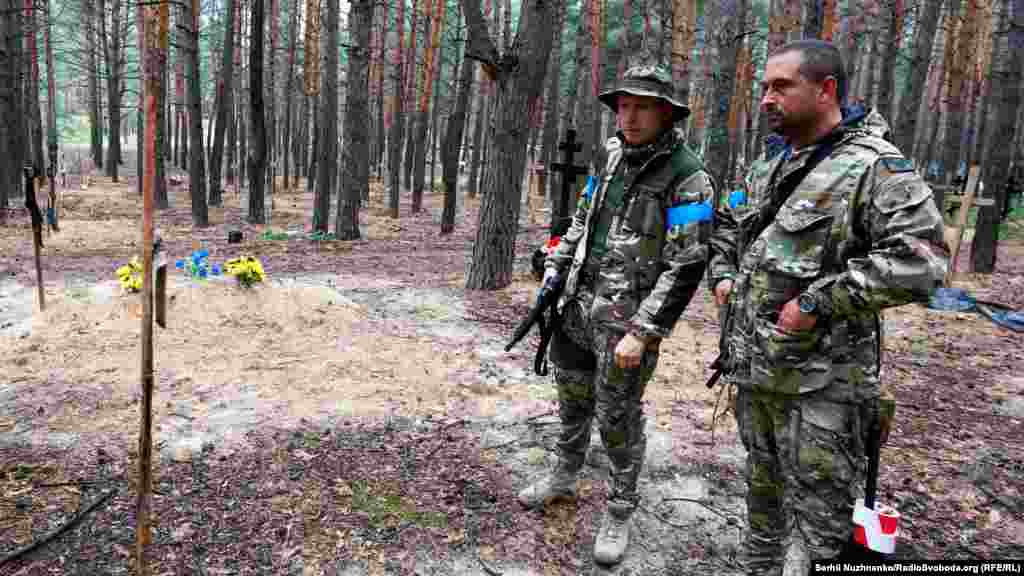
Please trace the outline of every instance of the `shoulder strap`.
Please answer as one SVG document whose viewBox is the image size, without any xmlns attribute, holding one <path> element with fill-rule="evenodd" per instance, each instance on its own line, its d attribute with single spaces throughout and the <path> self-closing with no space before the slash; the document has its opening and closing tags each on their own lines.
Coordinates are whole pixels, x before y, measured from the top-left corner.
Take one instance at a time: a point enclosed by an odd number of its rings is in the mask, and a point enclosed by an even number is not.
<svg viewBox="0 0 1024 576">
<path fill-rule="evenodd" d="M 777 212 L 805 177 L 822 161 L 831 154 L 844 134 L 844 130 L 835 130 L 826 136 L 808 159 L 803 166 L 788 175 L 773 188 L 770 201 L 763 206 L 755 228 L 749 238 L 752 241 L 757 238 L 766 227 L 775 220 Z"/>
</svg>

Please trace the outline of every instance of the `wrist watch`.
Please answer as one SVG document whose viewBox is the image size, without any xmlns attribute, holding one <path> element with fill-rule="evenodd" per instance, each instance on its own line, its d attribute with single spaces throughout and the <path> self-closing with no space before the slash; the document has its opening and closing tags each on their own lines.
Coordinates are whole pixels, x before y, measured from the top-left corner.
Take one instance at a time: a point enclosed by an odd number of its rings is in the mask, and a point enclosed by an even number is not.
<svg viewBox="0 0 1024 576">
<path fill-rule="evenodd" d="M 825 315 L 819 302 L 820 299 L 818 293 L 804 292 L 798 296 L 797 301 L 798 306 L 801 313 L 809 315 Z"/>
</svg>

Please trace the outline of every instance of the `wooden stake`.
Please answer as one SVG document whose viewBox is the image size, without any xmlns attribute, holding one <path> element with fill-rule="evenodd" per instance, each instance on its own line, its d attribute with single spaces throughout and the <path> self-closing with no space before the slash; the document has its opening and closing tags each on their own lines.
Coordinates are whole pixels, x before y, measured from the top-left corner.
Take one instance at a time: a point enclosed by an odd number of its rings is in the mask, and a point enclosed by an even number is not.
<svg viewBox="0 0 1024 576">
<path fill-rule="evenodd" d="M 968 217 L 977 189 L 980 173 L 980 166 L 975 165 L 970 168 L 965 194 L 959 210 L 956 228 L 946 229 L 946 242 L 951 254 L 950 263 L 944 283 L 945 286 L 949 287 L 955 278 L 956 263 Z"/>
<path fill-rule="evenodd" d="M 34 167 L 27 164 L 24 168 L 24 179 L 26 199 L 26 206 L 29 211 L 32 222 L 35 266 L 36 270 L 39 306 L 41 311 L 45 310 L 45 295 L 43 281 L 41 262 L 42 236 L 43 218 L 37 203 L 34 173 Z"/>
<path fill-rule="evenodd" d="M 165 45 L 168 29 L 168 4 L 163 2 L 155 6 L 149 4 L 145 7 L 143 64 L 144 68 L 144 83 L 143 88 L 146 116 L 143 193 L 143 225 L 142 234 L 143 260 L 141 354 L 141 374 L 142 396 L 138 455 L 139 465 L 136 510 L 137 525 L 136 534 L 136 575 L 148 576 L 149 570 L 146 546 L 151 542 L 150 516 L 152 483 L 152 401 L 154 380 L 153 371 L 153 288 L 154 224 L 153 220 L 156 160 L 156 140 L 158 96 L 160 89 L 160 74 L 166 53 L 161 47 Z"/>
</svg>

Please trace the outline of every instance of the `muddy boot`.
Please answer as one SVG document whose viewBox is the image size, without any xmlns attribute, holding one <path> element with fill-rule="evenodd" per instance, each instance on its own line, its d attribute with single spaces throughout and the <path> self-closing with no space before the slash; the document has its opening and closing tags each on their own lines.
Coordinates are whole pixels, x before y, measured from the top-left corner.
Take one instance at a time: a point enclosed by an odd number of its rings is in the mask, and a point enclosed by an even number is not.
<svg viewBox="0 0 1024 576">
<path fill-rule="evenodd" d="M 553 472 L 529 485 L 518 494 L 517 498 L 525 508 L 534 508 L 543 506 L 560 499 L 573 499 L 576 495 L 576 483 L 577 471 L 560 463 Z"/>
<path fill-rule="evenodd" d="M 602 524 L 595 543 L 594 552 L 594 559 L 597 563 L 607 565 L 620 563 L 628 546 L 630 525 L 630 518 L 634 508 L 631 504 L 612 501 L 609 504 L 603 519 Z"/>
</svg>

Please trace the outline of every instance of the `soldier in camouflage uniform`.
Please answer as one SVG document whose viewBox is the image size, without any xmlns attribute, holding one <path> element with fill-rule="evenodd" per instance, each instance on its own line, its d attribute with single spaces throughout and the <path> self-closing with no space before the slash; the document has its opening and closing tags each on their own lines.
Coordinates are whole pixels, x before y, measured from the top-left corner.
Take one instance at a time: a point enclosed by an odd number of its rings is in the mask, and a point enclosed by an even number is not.
<svg viewBox="0 0 1024 576">
<path fill-rule="evenodd" d="M 684 136 L 672 126 L 690 112 L 672 97 L 671 76 L 660 66 L 636 66 L 626 71 L 618 87 L 599 96 L 602 102 L 616 111 L 619 133 L 606 143 L 606 163 L 597 177 L 591 177 L 580 199 L 570 228 L 546 259 L 545 283 L 565 274 L 565 289 L 557 307 L 562 320 L 554 335 L 550 351 L 558 393 L 562 428 L 559 444 L 559 463 L 552 474 L 521 491 L 520 500 L 527 506 L 537 506 L 557 498 L 575 496 L 576 475 L 584 463 L 595 414 L 610 463 L 611 481 L 607 509 L 594 549 L 595 560 L 608 565 L 620 561 L 628 544 L 629 518 L 638 504 L 637 481 L 646 448 L 642 396 L 657 364 L 659 342 L 669 334 L 703 278 L 711 229 L 713 186 L 699 158 L 684 144 Z"/>
<path fill-rule="evenodd" d="M 887 124 L 876 111 L 843 116 L 840 106 L 846 81 L 838 50 L 830 43 L 807 40 L 783 46 L 769 58 L 764 75 L 762 109 L 771 129 L 785 136 L 788 146 L 781 154 L 753 165 L 748 178 L 748 203 L 719 209 L 711 242 L 708 282 L 725 314 L 723 352 L 728 359 L 727 380 L 738 386 L 735 413 L 741 439 L 748 453 L 746 467 L 749 532 L 743 547 L 749 574 L 806 575 L 813 560 L 837 557 L 851 539 L 853 503 L 865 482 L 867 429 L 878 425 L 886 436 L 894 405 L 880 400 L 881 310 L 924 299 L 942 282 L 948 263 L 941 216 L 931 199 L 931 191 L 901 152 L 885 139 Z M 800 170 L 820 147 L 833 146 L 830 151 L 800 180 Z"/>
</svg>

